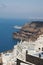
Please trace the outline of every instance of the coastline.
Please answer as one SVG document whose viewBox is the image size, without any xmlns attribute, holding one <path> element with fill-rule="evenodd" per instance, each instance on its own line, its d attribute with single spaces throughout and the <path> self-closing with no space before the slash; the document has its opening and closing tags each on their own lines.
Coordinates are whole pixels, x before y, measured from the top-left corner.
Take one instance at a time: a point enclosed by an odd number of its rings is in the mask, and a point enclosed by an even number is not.
<svg viewBox="0 0 43 65">
<path fill-rule="evenodd" d="M 34 21 L 30 23 L 28 23 L 23 26 L 22 27 L 19 32 L 14 32 L 13 34 L 13 38 L 16 39 L 24 40 L 28 41 L 31 40 L 35 41 L 39 36 L 39 35 L 43 34 L 43 22 L 41 21 L 37 22 L 39 21 Z"/>
<path fill-rule="evenodd" d="M 28 34 L 30 36 L 31 35 L 32 36 L 33 35 L 33 36 L 36 35 L 37 32 L 37 36 L 34 37 L 38 37 L 35 40 L 31 40 L 35 38 L 32 37 L 32 39 L 31 39 L 31 36 L 29 40 L 22 40 L 23 38 L 21 37 L 21 41 L 20 42 L 17 42 L 17 45 L 14 45 L 14 47 L 10 50 L 1 53 L 1 56 L 0 57 L 1 57 L 1 63 L 5 64 L 6 65 L 9 64 L 9 65 L 11 64 L 12 65 L 12 64 L 15 64 L 16 65 L 17 62 L 16 61 L 18 57 L 18 59 L 22 60 L 22 61 L 26 61 L 26 50 L 27 50 L 29 55 L 34 56 L 39 58 L 39 55 L 40 53 L 43 53 L 42 47 L 43 48 L 43 30 L 42 30 L 43 29 L 43 24 L 42 23 L 40 25 L 38 25 L 39 23 L 37 24 L 37 23 L 31 23 L 31 24 L 27 24 L 22 27 L 22 29 L 20 29 L 20 31 L 18 32 L 18 34 L 20 34 L 21 31 L 23 34 L 22 34 L 22 37 L 25 34 L 26 35 Z M 41 58 L 43 59 L 43 54 Z M 36 28 L 36 24 L 38 25 Z M 28 28 L 28 25 L 29 25 L 29 28 Z M 40 29 L 39 31 L 37 29 Z M 42 24 L 42 26 L 40 26 Z M 35 33 L 34 35 L 33 33 Z M 40 47 L 40 50 L 39 50 Z M 33 24 L 35 24 L 33 25 Z M 30 25 L 32 25 L 30 26 Z M 31 27 L 32 26 L 32 28 Z M 29 30 L 27 31 L 27 30 Z M 32 31 L 30 32 L 30 31 Z M 32 33 L 30 34 L 30 33 Z M 27 37 L 26 38 L 27 39 Z M 26 27 L 27 27 L 27 28 Z M 34 27 L 35 27 L 35 28 Z M 16 32 L 17 33 L 17 32 Z M 25 32 L 26 32 L 26 33 Z M 28 32 L 29 32 L 29 33 Z M 19 36 L 19 35 L 18 36 Z M 38 54 L 38 55 L 37 54 Z"/>
<path fill-rule="evenodd" d="M 21 60 L 25 62 L 26 61 L 26 49 L 28 52 L 29 55 L 34 56 L 39 58 L 39 55 L 36 54 L 42 53 L 43 51 L 42 51 L 42 48 L 43 48 L 43 35 L 40 35 L 39 38 L 38 37 L 36 41 L 23 41 L 22 40 L 20 42 L 17 42 L 17 45 L 14 46 L 14 48 L 12 50 L 9 50 L 10 51 L 4 52 L 4 53 L 1 53 L 1 59 L 3 64 L 6 64 L 6 65 L 9 64 L 10 65 L 9 62 L 11 63 L 11 65 L 14 64 L 16 65 L 17 62 L 16 62 L 17 58 L 20 60 Z M 43 59 L 43 54 L 41 58 Z M 39 50 L 40 47 L 40 50 Z M 8 63 L 6 64 L 6 63 Z M 41 43 L 40 42 L 41 42 Z"/>
</svg>

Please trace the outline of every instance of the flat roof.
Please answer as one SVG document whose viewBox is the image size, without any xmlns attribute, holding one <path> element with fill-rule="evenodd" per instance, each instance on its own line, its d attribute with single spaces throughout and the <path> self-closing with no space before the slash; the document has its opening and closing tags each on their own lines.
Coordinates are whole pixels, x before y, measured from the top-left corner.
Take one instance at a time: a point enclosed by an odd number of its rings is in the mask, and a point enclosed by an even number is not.
<svg viewBox="0 0 43 65">
<path fill-rule="evenodd" d="M 38 53 L 33 54 L 33 56 L 38 57 L 40 56 L 38 55 L 42 56 L 39 58 L 43 59 L 43 51 Z"/>
</svg>

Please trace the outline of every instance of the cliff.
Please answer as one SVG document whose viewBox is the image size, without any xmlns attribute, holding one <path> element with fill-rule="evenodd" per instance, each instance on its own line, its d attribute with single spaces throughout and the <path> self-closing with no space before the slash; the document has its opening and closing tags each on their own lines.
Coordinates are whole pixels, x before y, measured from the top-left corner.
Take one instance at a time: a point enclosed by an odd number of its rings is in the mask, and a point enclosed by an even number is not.
<svg viewBox="0 0 43 65">
<path fill-rule="evenodd" d="M 43 21 L 33 21 L 33 22 L 25 24 L 19 32 L 14 32 L 13 34 L 13 38 L 15 39 L 19 39 L 22 40 L 20 39 L 27 41 L 31 40 L 34 41 L 39 37 L 39 35 L 43 34 Z"/>
</svg>

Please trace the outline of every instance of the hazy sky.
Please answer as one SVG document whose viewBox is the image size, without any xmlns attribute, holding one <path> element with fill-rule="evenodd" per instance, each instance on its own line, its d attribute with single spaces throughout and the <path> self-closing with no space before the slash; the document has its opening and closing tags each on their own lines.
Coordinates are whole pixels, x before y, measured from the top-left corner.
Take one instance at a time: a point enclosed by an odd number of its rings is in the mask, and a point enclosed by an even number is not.
<svg viewBox="0 0 43 65">
<path fill-rule="evenodd" d="M 40 17 L 38 18 L 43 18 L 43 0 L 0 0 L 0 18 L 33 18 L 36 17 L 34 18 Z"/>
</svg>

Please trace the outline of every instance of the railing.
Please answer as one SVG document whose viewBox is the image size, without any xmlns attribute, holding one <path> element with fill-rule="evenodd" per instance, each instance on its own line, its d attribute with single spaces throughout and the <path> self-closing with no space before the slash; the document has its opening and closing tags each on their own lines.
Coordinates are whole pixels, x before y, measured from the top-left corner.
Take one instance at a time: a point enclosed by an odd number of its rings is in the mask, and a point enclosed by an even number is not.
<svg viewBox="0 0 43 65">
<path fill-rule="evenodd" d="M 33 65 L 31 63 L 23 61 L 19 59 L 17 59 L 17 64 L 15 65 L 20 65 L 22 63 L 29 65 Z"/>
</svg>

